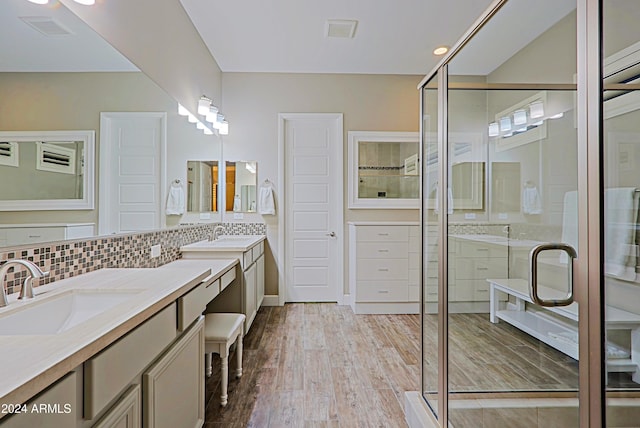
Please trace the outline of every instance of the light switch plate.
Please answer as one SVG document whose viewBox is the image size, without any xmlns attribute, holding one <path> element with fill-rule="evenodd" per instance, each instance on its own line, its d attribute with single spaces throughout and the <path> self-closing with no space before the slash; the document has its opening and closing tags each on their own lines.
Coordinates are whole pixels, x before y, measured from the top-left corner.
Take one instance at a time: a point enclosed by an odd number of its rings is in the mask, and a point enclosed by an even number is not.
<svg viewBox="0 0 640 428">
<path fill-rule="evenodd" d="M 237 220 L 240 220 L 244 218 L 244 217 L 243 213 L 234 213 L 233 218 Z"/>
<path fill-rule="evenodd" d="M 150 257 L 153 258 L 159 257 L 161 254 L 161 244 L 156 244 L 158 245 L 152 245 L 150 251 Z"/>
<path fill-rule="evenodd" d="M 203 212 L 199 214 L 199 219 L 202 220 L 207 220 L 211 219 L 211 214 L 208 212 Z"/>
</svg>

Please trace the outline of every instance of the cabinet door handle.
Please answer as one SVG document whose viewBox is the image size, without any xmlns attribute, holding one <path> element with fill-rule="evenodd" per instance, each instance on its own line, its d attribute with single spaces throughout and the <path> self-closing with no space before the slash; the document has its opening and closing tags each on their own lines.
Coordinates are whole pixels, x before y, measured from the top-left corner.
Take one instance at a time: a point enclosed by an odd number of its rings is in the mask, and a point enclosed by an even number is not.
<svg viewBox="0 0 640 428">
<path fill-rule="evenodd" d="M 487 252 L 489 251 L 489 248 L 477 248 L 476 250 L 478 251 Z"/>
<path fill-rule="evenodd" d="M 384 253 L 388 253 L 390 251 L 387 249 L 379 249 L 378 252 Z"/>
<path fill-rule="evenodd" d="M 387 294 L 390 292 L 387 290 L 379 290 L 378 293 L 383 294 Z"/>
<path fill-rule="evenodd" d="M 378 271 L 382 271 L 386 272 L 390 270 L 387 268 L 379 268 Z"/>
<path fill-rule="evenodd" d="M 336 236 L 335 232 L 331 231 L 333 232 L 327 233 L 325 235 L 330 237 L 334 237 Z"/>
<path fill-rule="evenodd" d="M 29 238 L 39 238 L 42 236 L 40 235 L 28 235 Z"/>
<path fill-rule="evenodd" d="M 378 233 L 379 236 L 389 236 L 389 233 Z"/>
<path fill-rule="evenodd" d="M 476 269 L 480 271 L 484 271 L 488 270 L 488 267 L 477 267 Z"/>
</svg>

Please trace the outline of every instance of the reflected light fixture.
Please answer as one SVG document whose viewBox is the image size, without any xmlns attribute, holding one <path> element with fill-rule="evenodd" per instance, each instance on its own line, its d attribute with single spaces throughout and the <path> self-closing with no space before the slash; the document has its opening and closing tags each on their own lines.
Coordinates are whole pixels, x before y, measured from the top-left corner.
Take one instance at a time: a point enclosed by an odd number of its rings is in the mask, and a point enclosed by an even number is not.
<svg viewBox="0 0 640 428">
<path fill-rule="evenodd" d="M 208 113 L 206 114 L 205 119 L 208 122 L 213 123 L 216 121 L 217 115 L 219 110 L 217 106 L 213 105 L 211 105 L 211 106 Z"/>
<path fill-rule="evenodd" d="M 189 114 L 188 110 L 183 106 L 179 103 L 178 104 L 178 115 L 183 116 L 188 116 Z"/>
<path fill-rule="evenodd" d="M 449 47 L 445 46 L 441 46 L 434 49 L 433 54 L 439 56 L 446 54 L 449 50 Z"/>
<path fill-rule="evenodd" d="M 500 120 L 500 131 L 505 133 L 511 131 L 512 127 L 511 125 L 511 121 L 510 117 L 502 117 Z"/>
<path fill-rule="evenodd" d="M 530 116 L 532 119 L 541 118 L 544 116 L 544 111 L 543 102 L 541 101 L 536 101 L 532 103 L 529 105 Z"/>
<path fill-rule="evenodd" d="M 564 114 L 562 113 L 564 112 L 561 112 L 554 115 L 550 116 L 549 115 L 549 119 L 557 119 L 562 118 Z"/>
<path fill-rule="evenodd" d="M 189 113 L 187 119 L 189 123 L 194 123 L 198 122 L 197 118 L 193 115 Z"/>
<path fill-rule="evenodd" d="M 251 162 L 246 162 L 245 165 L 246 168 L 250 173 L 255 174 L 256 172 L 256 167 L 255 163 Z"/>
<path fill-rule="evenodd" d="M 48 0 L 27 0 L 31 2 L 32 3 L 37 4 L 44 5 L 42 4 L 47 4 L 48 2 Z"/>
<path fill-rule="evenodd" d="M 205 127 L 203 131 L 205 135 L 212 135 L 214 134 L 212 130 L 207 127 Z"/>
<path fill-rule="evenodd" d="M 489 126 L 488 135 L 491 137 L 495 137 L 499 135 L 499 127 L 498 123 L 494 122 L 493 122 L 489 124 Z"/>
<path fill-rule="evenodd" d="M 221 124 L 220 123 L 219 131 L 220 135 L 228 135 L 229 131 L 229 125 L 227 121 L 228 120 L 223 120 Z"/>
<path fill-rule="evenodd" d="M 196 124 L 196 128 L 200 130 L 204 130 L 205 129 L 205 125 L 200 121 L 197 121 Z"/>
<path fill-rule="evenodd" d="M 198 102 L 197 114 L 202 115 L 207 115 L 207 113 L 209 113 L 211 105 L 211 100 L 205 96 L 202 96 Z"/>
<path fill-rule="evenodd" d="M 514 125 L 526 125 L 527 121 L 527 115 L 525 110 L 518 110 L 513 113 L 513 121 Z"/>
</svg>

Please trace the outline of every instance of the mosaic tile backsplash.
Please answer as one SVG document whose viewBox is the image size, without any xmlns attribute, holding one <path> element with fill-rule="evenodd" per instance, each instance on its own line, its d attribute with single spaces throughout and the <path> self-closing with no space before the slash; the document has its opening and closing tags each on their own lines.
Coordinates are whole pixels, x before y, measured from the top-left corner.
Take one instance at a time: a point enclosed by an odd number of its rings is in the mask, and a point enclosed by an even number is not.
<svg viewBox="0 0 640 428">
<path fill-rule="evenodd" d="M 151 268 L 160 266 L 180 258 L 179 247 L 208 238 L 217 224 L 210 223 L 185 226 L 151 232 L 99 237 L 93 239 L 36 244 L 32 246 L 0 249 L 0 266 L 7 260 L 18 258 L 33 261 L 44 271 L 50 271 L 49 275 L 38 282 L 34 280 L 34 286 L 40 285 L 75 276 L 103 268 Z M 227 235 L 243 235 L 266 234 L 266 225 L 261 223 L 224 223 Z M 21 286 L 28 274 L 26 270 L 20 268 L 10 270 L 7 276 L 7 290 L 9 294 L 19 291 Z M 150 259 L 150 246 L 160 244 L 162 249 L 160 257 Z"/>
</svg>

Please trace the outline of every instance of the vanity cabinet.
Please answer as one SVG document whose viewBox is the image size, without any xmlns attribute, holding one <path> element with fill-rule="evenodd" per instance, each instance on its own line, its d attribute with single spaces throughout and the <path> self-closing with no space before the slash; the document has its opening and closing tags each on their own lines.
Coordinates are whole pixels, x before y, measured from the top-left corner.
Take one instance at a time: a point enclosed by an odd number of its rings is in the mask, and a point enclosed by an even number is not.
<svg viewBox="0 0 640 428">
<path fill-rule="evenodd" d="M 124 393 L 122 397 L 92 428 L 141 428 L 141 390 L 140 385 L 133 385 Z"/>
<path fill-rule="evenodd" d="M 350 291 L 353 301 L 352 306 L 355 313 L 418 313 L 419 289 L 419 261 L 420 245 L 419 226 L 415 223 L 363 223 L 349 223 L 350 249 L 349 265 Z"/>
<path fill-rule="evenodd" d="M 264 275 L 264 256 L 265 242 L 264 237 L 247 237 L 248 245 L 239 244 L 235 246 L 216 245 L 215 243 L 204 242 L 188 245 L 181 248 L 183 259 L 228 259 L 237 258 L 239 262 L 239 269 L 236 282 L 237 286 L 228 286 L 221 284 L 220 294 L 217 298 L 209 303 L 206 308 L 206 312 L 233 312 L 242 313 L 246 315 L 244 333 L 247 334 L 264 299 L 265 280 Z M 226 279 L 222 277 L 223 283 Z"/>
</svg>

